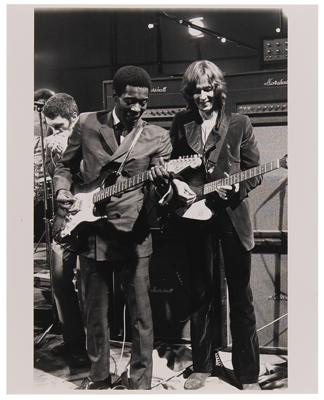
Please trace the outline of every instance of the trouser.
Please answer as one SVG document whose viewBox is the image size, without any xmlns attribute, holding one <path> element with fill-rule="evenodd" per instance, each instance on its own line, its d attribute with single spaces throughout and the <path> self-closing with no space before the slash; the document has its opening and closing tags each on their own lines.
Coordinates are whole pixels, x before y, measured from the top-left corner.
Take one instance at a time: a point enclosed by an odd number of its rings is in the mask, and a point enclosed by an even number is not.
<svg viewBox="0 0 324 400">
<path fill-rule="evenodd" d="M 107 379 L 110 374 L 110 324 L 108 316 L 109 303 L 109 290 L 112 268 L 119 276 L 125 296 L 130 317 L 132 334 L 132 349 L 130 363 L 130 383 L 132 389 L 150 389 L 151 385 L 152 373 L 153 328 L 149 295 L 149 257 L 119 262 L 100 262 L 81 256 L 80 257 L 81 287 L 81 294 L 83 299 L 87 341 L 87 350 L 91 363 L 90 378 L 95 381 Z"/>
<path fill-rule="evenodd" d="M 54 242 L 51 244 L 51 260 L 52 282 L 55 301 L 58 313 L 59 320 L 62 325 L 63 339 L 65 344 L 77 348 L 85 348 L 85 335 L 81 313 L 78 298 L 73 281 L 74 277 L 74 270 L 76 266 L 77 255 L 68 244 L 64 244 L 60 245 Z"/>
<path fill-rule="evenodd" d="M 218 248 L 215 243 L 220 240 L 224 261 L 225 274 L 228 290 L 230 314 L 230 324 L 232 339 L 232 362 L 235 374 L 242 384 L 257 382 L 259 373 L 259 347 L 256 329 L 256 324 L 252 293 L 250 285 L 251 263 L 251 253 L 244 249 L 227 214 L 224 212 L 217 216 L 208 229 L 195 236 L 196 243 L 191 243 L 189 249 L 195 249 L 196 256 L 190 256 L 194 263 L 191 268 L 193 287 L 193 304 L 198 305 L 191 318 L 191 337 L 192 345 L 193 365 L 195 372 L 211 372 L 215 365 L 215 351 L 214 340 L 215 334 L 212 323 L 213 309 L 213 298 L 216 294 L 213 288 L 214 279 L 212 264 L 214 260 L 208 256 L 211 248 L 211 241 L 214 241 L 214 248 Z M 197 250 L 203 255 L 200 259 Z"/>
</svg>

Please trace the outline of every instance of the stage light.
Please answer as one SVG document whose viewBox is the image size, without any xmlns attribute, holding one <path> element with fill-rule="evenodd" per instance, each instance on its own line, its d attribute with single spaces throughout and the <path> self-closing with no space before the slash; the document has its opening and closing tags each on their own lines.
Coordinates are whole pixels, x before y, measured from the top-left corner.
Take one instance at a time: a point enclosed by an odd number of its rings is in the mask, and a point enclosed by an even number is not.
<svg viewBox="0 0 324 400">
<path fill-rule="evenodd" d="M 204 37 L 204 33 L 196 29 L 189 27 L 188 26 L 188 31 L 190 35 L 196 38 Z M 196 17 L 198 18 L 193 18 L 189 20 L 189 22 L 195 25 L 203 28 L 204 27 L 205 27 L 203 20 L 205 18 L 201 17 Z"/>
<path fill-rule="evenodd" d="M 148 29 L 153 29 L 155 25 L 153 24 L 155 23 L 150 23 L 147 25 Z"/>
<path fill-rule="evenodd" d="M 225 37 L 222 37 L 221 40 L 222 43 L 226 43 L 226 41 L 227 41 Z"/>
<path fill-rule="evenodd" d="M 281 31 L 281 30 L 278 26 L 276 29 L 277 34 L 278 33 L 282 32 Z"/>
</svg>

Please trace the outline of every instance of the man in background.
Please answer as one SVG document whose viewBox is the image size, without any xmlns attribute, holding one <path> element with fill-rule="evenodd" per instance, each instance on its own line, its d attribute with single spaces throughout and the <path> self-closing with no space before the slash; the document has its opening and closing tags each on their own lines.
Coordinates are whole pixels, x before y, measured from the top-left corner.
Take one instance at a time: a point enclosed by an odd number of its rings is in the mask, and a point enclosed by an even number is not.
<svg viewBox="0 0 324 400">
<path fill-rule="evenodd" d="M 66 243 L 60 245 L 53 240 L 51 247 L 51 275 L 54 294 L 59 320 L 62 326 L 63 342 L 52 349 L 53 354 L 66 358 L 73 366 L 80 366 L 88 362 L 85 347 L 85 336 L 78 298 L 74 285 L 77 262 L 76 244 L 71 240 Z M 68 140 L 79 114 L 77 105 L 73 97 L 65 93 L 57 93 L 48 99 L 43 108 L 43 113 L 47 128 L 51 130 L 51 135 L 46 137 L 45 142 L 45 163 L 46 171 L 52 179 L 57 162 L 61 159 L 67 144 Z"/>
</svg>

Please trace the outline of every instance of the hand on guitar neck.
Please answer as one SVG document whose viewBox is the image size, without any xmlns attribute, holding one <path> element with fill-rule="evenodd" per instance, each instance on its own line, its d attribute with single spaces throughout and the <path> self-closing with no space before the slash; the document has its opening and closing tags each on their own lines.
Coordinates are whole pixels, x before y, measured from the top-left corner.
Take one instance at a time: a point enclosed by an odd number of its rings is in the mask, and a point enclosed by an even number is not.
<svg viewBox="0 0 324 400">
<path fill-rule="evenodd" d="M 176 191 L 179 201 L 187 205 L 189 205 L 193 203 L 196 199 L 196 193 L 191 189 L 187 183 L 178 179 L 173 179 L 173 184 L 176 190 Z"/>
<path fill-rule="evenodd" d="M 227 200 L 233 196 L 233 195 L 239 191 L 239 183 L 236 183 L 232 185 L 227 185 L 221 186 L 216 188 L 216 191 L 219 197 L 223 200 Z M 229 174 L 225 172 L 225 176 L 229 178 Z"/>
<path fill-rule="evenodd" d="M 173 183 L 177 193 L 178 198 L 183 204 L 189 205 L 196 201 L 196 193 L 190 188 L 188 184 L 178 179 L 173 179 Z M 239 188 L 239 183 L 232 185 L 224 185 L 217 188 L 216 191 L 219 196 L 222 200 L 228 200 L 233 195 L 238 192 Z M 226 177 L 230 176 L 225 172 Z"/>
<path fill-rule="evenodd" d="M 164 159 L 161 157 L 158 164 L 152 167 L 149 172 L 149 179 L 154 185 L 156 189 L 156 190 L 161 197 L 169 191 L 171 178 L 170 174 L 167 170 Z"/>
</svg>

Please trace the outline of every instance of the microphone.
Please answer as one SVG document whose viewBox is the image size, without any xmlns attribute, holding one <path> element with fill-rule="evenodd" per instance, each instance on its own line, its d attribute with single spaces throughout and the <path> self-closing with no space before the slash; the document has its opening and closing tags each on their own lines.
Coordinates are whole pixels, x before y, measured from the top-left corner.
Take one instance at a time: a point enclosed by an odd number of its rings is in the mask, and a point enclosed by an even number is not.
<svg viewBox="0 0 324 400">
<path fill-rule="evenodd" d="M 43 101 L 34 101 L 34 105 L 39 106 L 44 106 L 45 102 Z"/>
</svg>

